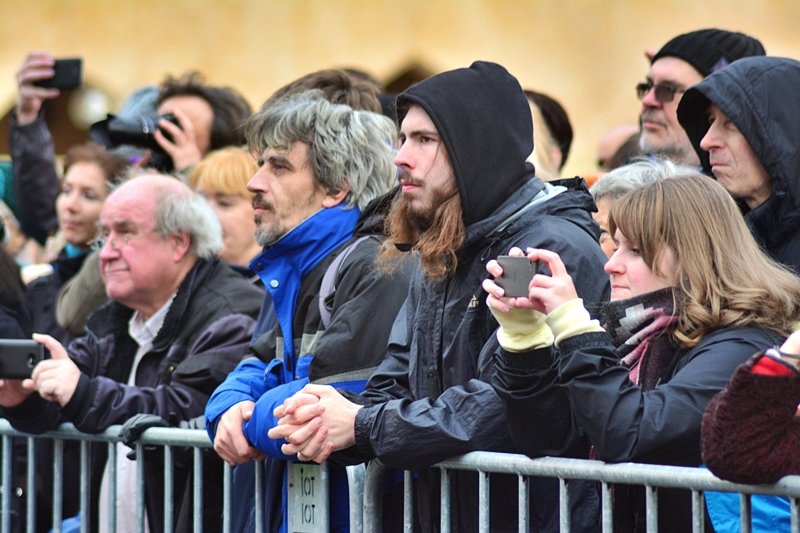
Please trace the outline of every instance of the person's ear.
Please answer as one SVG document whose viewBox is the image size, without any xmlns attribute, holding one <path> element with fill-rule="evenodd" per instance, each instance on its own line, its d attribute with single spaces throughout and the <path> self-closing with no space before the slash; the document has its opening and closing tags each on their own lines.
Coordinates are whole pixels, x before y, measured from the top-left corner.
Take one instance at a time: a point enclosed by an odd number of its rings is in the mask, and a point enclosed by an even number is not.
<svg viewBox="0 0 800 533">
<path fill-rule="evenodd" d="M 172 236 L 170 238 L 174 245 L 173 259 L 177 262 L 182 260 L 188 253 L 191 247 L 191 238 L 190 234 L 186 232 L 183 232 Z"/>
<path fill-rule="evenodd" d="M 345 185 L 341 190 L 337 191 L 328 191 L 322 201 L 322 206 L 326 208 L 334 207 L 344 201 L 350 192 L 350 188 L 349 185 Z"/>
</svg>

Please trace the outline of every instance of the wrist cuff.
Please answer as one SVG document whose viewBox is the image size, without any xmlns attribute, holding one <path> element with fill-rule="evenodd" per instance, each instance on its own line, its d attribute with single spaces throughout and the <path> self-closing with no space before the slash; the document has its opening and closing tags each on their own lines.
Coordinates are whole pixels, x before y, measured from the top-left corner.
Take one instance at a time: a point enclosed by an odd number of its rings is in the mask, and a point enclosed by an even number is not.
<svg viewBox="0 0 800 533">
<path fill-rule="evenodd" d="M 497 339 L 502 348 L 509 352 L 523 352 L 550 346 L 553 344 L 553 334 L 544 321 L 532 325 L 532 329 L 526 333 L 509 333 L 501 326 L 497 332 Z"/>
<path fill-rule="evenodd" d="M 558 347 L 561 341 L 567 338 L 586 333 L 595 332 L 604 332 L 604 330 L 600 325 L 598 320 L 592 319 L 588 311 L 584 308 L 582 299 L 578 298 L 568 301 L 562 304 L 547 315 L 546 322 L 552 331 L 555 338 L 555 345 Z"/>
</svg>

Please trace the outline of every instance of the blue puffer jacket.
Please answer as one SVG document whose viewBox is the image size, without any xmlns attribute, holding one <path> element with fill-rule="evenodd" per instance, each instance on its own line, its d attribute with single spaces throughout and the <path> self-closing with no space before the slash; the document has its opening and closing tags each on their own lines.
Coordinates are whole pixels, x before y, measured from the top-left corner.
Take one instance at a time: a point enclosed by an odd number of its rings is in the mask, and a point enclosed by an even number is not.
<svg viewBox="0 0 800 533">
<path fill-rule="evenodd" d="M 268 531 L 286 531 L 286 501 L 285 464 L 296 458 L 281 454 L 282 442 L 269 439 L 266 432 L 276 424 L 272 410 L 309 382 L 328 384 L 354 391 L 362 390 L 368 377 L 383 357 L 392 323 L 406 295 L 409 269 L 399 269 L 392 277 L 378 273 L 373 262 L 379 251 L 384 216 L 394 195 L 390 193 L 370 204 L 361 215 L 354 209 L 333 208 L 320 211 L 302 223 L 254 259 L 251 266 L 259 275 L 272 296 L 279 325 L 255 338 L 251 346 L 251 356 L 244 359 L 213 394 L 206 408 L 207 429 L 213 442 L 218 419 L 234 404 L 248 399 L 256 402 L 253 416 L 244 426 L 245 435 L 255 447 L 268 454 L 265 467 L 266 527 Z M 359 243 L 338 268 L 336 290 L 328 299 L 332 306 L 331 321 L 325 329 L 320 315 L 318 298 L 322 279 L 333 259 L 352 242 L 364 235 L 376 236 Z M 331 470 L 330 512 L 331 530 L 349 531 L 348 497 L 345 471 L 334 466 Z M 236 485 L 237 500 L 253 502 L 248 482 Z M 234 516 L 235 529 L 251 529 L 253 516 Z M 249 502 L 238 513 L 251 513 L 253 506 Z"/>
</svg>

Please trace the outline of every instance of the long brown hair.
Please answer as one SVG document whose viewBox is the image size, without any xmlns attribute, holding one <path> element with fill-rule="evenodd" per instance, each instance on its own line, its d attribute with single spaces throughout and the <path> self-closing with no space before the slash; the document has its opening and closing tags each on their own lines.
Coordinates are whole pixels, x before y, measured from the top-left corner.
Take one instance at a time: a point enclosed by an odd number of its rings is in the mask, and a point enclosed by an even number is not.
<svg viewBox="0 0 800 533">
<path fill-rule="evenodd" d="M 413 217 L 409 213 L 410 207 L 408 201 L 401 195 L 395 203 L 387 217 L 385 224 L 388 237 L 383 243 L 377 263 L 382 272 L 391 272 L 395 270 L 403 253 L 410 250 L 418 254 L 426 277 L 435 280 L 440 280 L 454 273 L 458 265 L 457 253 L 465 239 L 466 233 L 460 196 L 457 191 L 436 208 L 431 226 L 423 230 L 413 222 Z"/>
<path fill-rule="evenodd" d="M 664 277 L 673 276 L 675 296 L 681 303 L 679 321 L 675 337 L 684 346 L 693 346 L 714 329 L 739 326 L 761 326 L 789 335 L 800 316 L 800 278 L 767 256 L 760 248 L 749 231 L 737 206 L 724 188 L 714 180 L 699 174 L 694 173 L 679 175 L 636 189 L 617 200 L 611 210 L 609 221 L 610 232 L 614 234 L 618 230 L 639 249 L 642 258 L 654 274 Z M 675 272 L 661 272 L 661 258 L 668 247 L 675 256 Z"/>
</svg>

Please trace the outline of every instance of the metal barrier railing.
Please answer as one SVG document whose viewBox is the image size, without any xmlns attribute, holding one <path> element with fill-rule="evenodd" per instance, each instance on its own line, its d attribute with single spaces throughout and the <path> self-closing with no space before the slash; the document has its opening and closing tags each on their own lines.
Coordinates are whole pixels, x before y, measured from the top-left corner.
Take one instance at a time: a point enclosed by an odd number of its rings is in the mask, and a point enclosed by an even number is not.
<svg viewBox="0 0 800 533">
<path fill-rule="evenodd" d="M 473 452 L 438 463 L 434 466 L 441 469 L 441 532 L 450 532 L 450 489 L 449 470 L 476 471 L 479 476 L 479 532 L 489 532 L 489 485 L 488 474 L 493 473 L 517 475 L 519 480 L 519 531 L 528 531 L 529 519 L 527 515 L 529 498 L 527 478 L 531 476 L 559 479 L 559 514 L 561 531 L 569 532 L 569 480 L 593 480 L 601 483 L 602 514 L 602 532 L 612 533 L 614 522 L 611 490 L 612 484 L 643 485 L 646 492 L 647 532 L 658 531 L 657 488 L 676 488 L 692 490 L 692 532 L 699 533 L 704 530 L 704 507 L 703 492 L 708 491 L 740 493 L 741 529 L 742 533 L 750 533 L 750 494 L 783 496 L 789 498 L 791 517 L 791 533 L 800 533 L 800 515 L 798 509 L 800 494 L 800 476 L 787 476 L 774 485 L 743 485 L 720 480 L 706 469 L 630 463 L 610 464 L 599 461 L 548 457 L 532 459 L 522 455 L 487 452 Z M 372 461 L 367 468 L 364 499 L 364 532 L 382 532 L 381 498 L 385 468 L 379 461 Z M 411 508 L 411 475 L 405 474 L 404 531 L 412 531 L 413 518 Z"/>
<path fill-rule="evenodd" d="M 440 462 L 435 467 L 441 469 L 441 531 L 450 531 L 450 470 L 475 471 L 479 476 L 479 531 L 489 531 L 489 473 L 518 475 L 519 531 L 527 531 L 529 523 L 528 510 L 529 493 L 528 480 L 530 476 L 555 478 L 559 480 L 560 531 L 569 532 L 569 480 L 591 480 L 601 483 L 602 531 L 611 533 L 614 522 L 611 493 L 613 484 L 640 485 L 646 487 L 647 531 L 657 531 L 658 509 L 658 488 L 677 488 L 690 490 L 692 494 L 692 532 L 702 532 L 704 527 L 704 491 L 740 493 L 741 532 L 750 533 L 750 494 L 785 496 L 790 500 L 791 532 L 800 533 L 800 476 L 787 476 L 774 485 L 741 485 L 720 480 L 704 469 L 628 463 L 609 464 L 598 461 L 558 458 L 531 459 L 521 455 L 486 452 L 475 452 Z M 32 445 L 37 438 L 54 440 L 55 448 L 52 519 L 55 533 L 61 533 L 63 449 L 65 441 L 80 441 L 80 491 L 81 531 L 88 531 L 87 514 L 89 495 L 89 444 L 95 442 L 108 443 L 110 478 L 116 478 L 116 457 L 120 426 L 113 426 L 100 434 L 92 435 L 79 432 L 70 424 L 64 424 L 57 430 L 34 436 L 16 431 L 6 420 L 0 419 L 2 442 L 2 514 L 0 532 L 11 532 L 12 470 L 12 438 L 19 437 L 27 440 L 26 491 L 31 496 L 35 491 L 36 458 Z M 170 428 L 149 428 L 136 440 L 137 476 L 136 514 L 138 531 L 144 531 L 144 446 L 164 446 L 164 488 L 165 500 L 164 531 L 171 532 L 173 528 L 174 481 L 172 471 L 174 447 L 193 448 L 193 479 L 203 479 L 203 451 L 212 447 L 205 432 L 201 430 Z M 366 469 L 361 465 L 347 468 L 351 531 L 378 532 L 382 530 L 382 499 L 385 468 L 377 461 L 372 461 Z M 226 533 L 231 530 L 231 467 L 225 463 L 223 475 L 222 529 Z M 413 531 L 412 473 L 404 472 L 404 531 Z M 262 468 L 255 468 L 255 494 L 256 530 L 261 531 L 263 525 Z M 193 483 L 194 531 L 202 531 L 203 483 Z M 25 516 L 25 530 L 35 531 L 36 508 L 30 496 Z M 117 521 L 113 504 L 109 510 L 109 530 L 114 532 Z M 115 501 L 115 484 L 111 483 L 109 501 Z"/>
<path fill-rule="evenodd" d="M 13 449 L 11 440 L 15 437 L 27 439 L 26 470 L 26 490 L 28 497 L 25 512 L 25 531 L 36 531 L 36 508 L 34 495 L 36 491 L 36 456 L 34 450 L 34 440 L 45 439 L 54 441 L 52 524 L 54 533 L 61 533 L 62 515 L 64 441 L 80 441 L 80 501 L 81 531 L 88 531 L 89 479 L 89 444 L 95 442 L 108 444 L 108 466 L 110 479 L 117 479 L 117 444 L 122 442 L 120 435 L 121 426 L 116 425 L 99 434 L 88 434 L 77 431 L 72 424 L 64 424 L 57 429 L 38 435 L 32 435 L 15 430 L 7 420 L 0 419 L 0 435 L 2 439 L 2 520 L 0 524 L 0 531 L 6 533 L 11 531 L 11 514 L 13 486 L 12 477 Z M 174 480 L 173 475 L 173 447 L 193 448 L 193 478 L 201 481 L 203 473 L 202 451 L 212 447 L 204 430 L 169 428 L 151 428 L 144 431 L 136 442 L 137 474 L 136 507 L 136 526 L 138 531 L 144 531 L 145 516 L 144 499 L 144 447 L 151 445 L 164 446 L 164 499 L 165 503 L 164 532 L 171 533 L 173 529 Z M 193 483 L 194 510 L 194 532 L 203 531 L 202 517 L 203 483 Z M 223 516 L 229 516 L 230 498 L 230 467 L 225 465 L 224 474 L 225 488 L 223 506 Z M 115 531 L 117 523 L 116 506 L 110 505 L 108 509 L 108 531 Z M 109 501 L 113 503 L 116 499 L 116 483 L 109 483 Z"/>
</svg>

